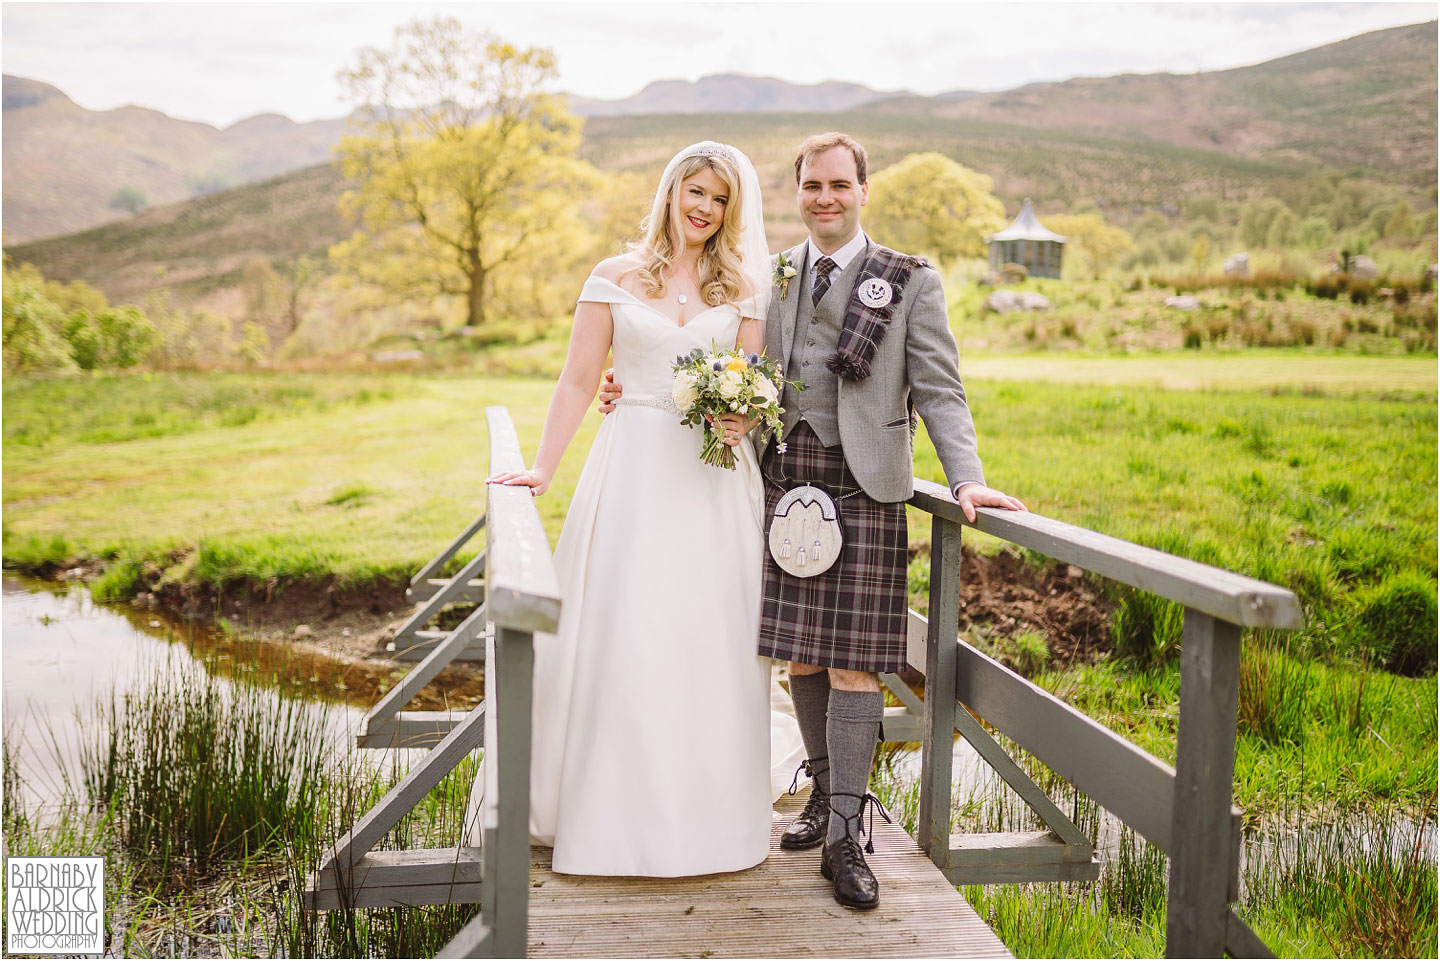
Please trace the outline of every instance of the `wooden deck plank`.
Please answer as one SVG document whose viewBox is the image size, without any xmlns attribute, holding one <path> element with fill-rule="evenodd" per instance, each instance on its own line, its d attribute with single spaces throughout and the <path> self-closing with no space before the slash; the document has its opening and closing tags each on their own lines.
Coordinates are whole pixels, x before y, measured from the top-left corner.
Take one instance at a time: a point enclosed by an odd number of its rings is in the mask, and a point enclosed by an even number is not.
<svg viewBox="0 0 1440 961">
<path fill-rule="evenodd" d="M 881 882 L 881 903 L 873 912 L 848 910 L 834 901 L 830 884 L 819 875 L 819 851 L 787 852 L 777 846 L 781 830 L 805 803 L 805 793 L 781 800 L 772 823 L 772 853 L 765 863 L 748 871 L 692 878 L 606 878 L 559 875 L 550 870 L 550 849 L 532 848 L 529 951 L 531 957 L 1012 957 L 997 938 L 900 826 L 876 821 L 875 854 L 866 857 Z"/>
</svg>

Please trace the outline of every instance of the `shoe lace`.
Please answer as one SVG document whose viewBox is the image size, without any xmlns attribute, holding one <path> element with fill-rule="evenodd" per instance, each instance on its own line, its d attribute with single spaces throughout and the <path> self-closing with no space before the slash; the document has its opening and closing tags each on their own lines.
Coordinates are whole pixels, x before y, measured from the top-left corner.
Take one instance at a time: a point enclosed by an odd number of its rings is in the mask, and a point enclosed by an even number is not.
<svg viewBox="0 0 1440 961">
<path fill-rule="evenodd" d="M 847 840 L 854 840 L 858 847 L 858 835 L 865 835 L 867 839 L 864 849 L 865 853 L 873 854 L 875 850 L 873 842 L 873 822 L 876 808 L 878 808 L 884 821 L 893 824 L 893 820 L 877 797 L 869 793 L 862 795 L 845 792 L 834 792 L 830 794 L 831 802 L 830 806 L 832 815 L 841 817 L 845 825 Z M 841 815 L 835 808 L 832 800 L 837 797 L 847 797 L 856 799 L 860 802 L 858 811 L 852 816 Z M 868 831 L 861 826 L 861 821 L 869 808 Z M 855 836 L 851 832 L 851 821 L 854 821 Z"/>
<path fill-rule="evenodd" d="M 814 765 L 821 761 L 826 761 L 828 771 L 828 756 L 820 756 L 812 759 L 808 758 L 803 760 L 796 770 L 792 779 L 792 784 L 788 790 L 788 794 L 793 797 L 798 791 L 798 780 L 802 771 L 812 779 L 812 797 L 819 793 L 822 797 L 825 793 L 816 780 L 817 774 Z"/>
</svg>

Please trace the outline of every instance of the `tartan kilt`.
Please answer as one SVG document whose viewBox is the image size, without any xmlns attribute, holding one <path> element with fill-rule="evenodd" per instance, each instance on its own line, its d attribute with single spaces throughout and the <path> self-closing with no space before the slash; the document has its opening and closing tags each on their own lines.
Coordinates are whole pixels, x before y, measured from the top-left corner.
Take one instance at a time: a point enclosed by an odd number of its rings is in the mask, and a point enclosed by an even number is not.
<svg viewBox="0 0 1440 961">
<path fill-rule="evenodd" d="M 846 465 L 840 445 L 827 449 L 802 420 L 786 439 L 787 451 L 780 455 L 772 444 L 761 461 L 766 487 L 764 580 L 759 655 L 811 665 L 877 673 L 901 671 L 906 665 L 907 605 L 907 528 L 904 502 L 880 503 L 862 493 L 840 499 L 859 487 Z M 810 578 L 798 578 L 781 570 L 768 552 L 768 534 L 774 508 L 785 491 L 806 481 L 824 488 L 837 501 L 843 539 L 841 555 L 827 572 Z"/>
</svg>

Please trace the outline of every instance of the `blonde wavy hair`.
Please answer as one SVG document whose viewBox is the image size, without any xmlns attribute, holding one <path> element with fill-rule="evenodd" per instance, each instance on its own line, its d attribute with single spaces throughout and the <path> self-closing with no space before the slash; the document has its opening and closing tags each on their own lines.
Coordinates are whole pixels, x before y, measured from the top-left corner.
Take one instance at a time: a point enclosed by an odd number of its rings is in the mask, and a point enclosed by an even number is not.
<svg viewBox="0 0 1440 961">
<path fill-rule="evenodd" d="M 741 300 L 744 280 L 739 242 L 743 225 L 741 221 L 742 200 L 739 169 L 734 161 L 723 152 L 697 154 L 679 161 L 659 188 L 650 214 L 643 223 L 644 238 L 632 248 L 642 262 L 636 270 L 648 296 L 657 297 L 665 292 L 665 273 L 672 268 L 683 245 L 683 234 L 679 223 L 678 202 L 683 182 L 706 168 L 712 169 L 725 185 L 728 197 L 720 227 L 706 242 L 697 265 L 701 299 L 710 307 Z"/>
</svg>

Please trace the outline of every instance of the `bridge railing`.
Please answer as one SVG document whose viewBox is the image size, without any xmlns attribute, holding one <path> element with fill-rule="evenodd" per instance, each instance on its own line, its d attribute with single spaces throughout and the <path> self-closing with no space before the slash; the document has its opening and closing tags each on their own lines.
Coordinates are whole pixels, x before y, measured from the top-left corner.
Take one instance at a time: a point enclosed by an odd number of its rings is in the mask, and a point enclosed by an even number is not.
<svg viewBox="0 0 1440 961">
<path fill-rule="evenodd" d="M 1238 898 L 1240 821 L 1232 802 L 1241 631 L 1246 627 L 1294 629 L 1303 623 L 1296 595 L 1283 588 L 1029 513 L 982 508 L 972 526 L 987 534 L 1185 605 L 1176 767 L 1172 768 L 959 639 L 961 527 L 969 524 L 947 488 L 917 479 L 911 505 L 932 515 L 929 620 L 912 612 L 908 660 L 926 676 L 922 720 L 922 777 L 917 842 L 954 883 L 1027 879 L 1038 861 L 1053 861 L 1050 878 L 1083 877 L 1090 858 L 1088 842 L 1021 773 L 1004 769 L 1007 759 L 970 714 L 980 717 L 1170 856 L 1166 951 L 1168 957 L 1274 956 L 1229 906 Z M 998 845 L 950 833 L 953 738 L 957 729 L 1012 784 L 1060 836 Z"/>
<path fill-rule="evenodd" d="M 454 937 L 442 955 L 465 957 L 525 957 L 527 949 L 530 859 L 529 828 L 533 634 L 557 630 L 561 601 L 548 542 L 529 488 L 486 484 L 485 604 L 481 615 L 494 626 L 485 636 L 485 694 L 483 702 L 457 723 L 436 722 L 445 737 L 334 845 L 305 888 L 305 907 L 314 910 L 442 904 L 481 904 L 480 914 Z M 479 815 L 483 845 L 399 851 L 375 851 L 377 844 L 476 747 L 484 747 L 484 793 Z M 503 406 L 486 410 L 490 442 L 490 473 L 521 469 L 525 466 L 513 424 Z M 457 631 L 460 646 L 476 632 Z M 465 586 L 471 577 L 468 567 L 458 579 Z"/>
</svg>

